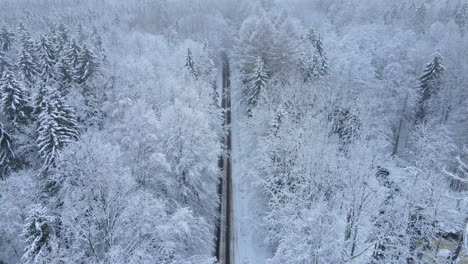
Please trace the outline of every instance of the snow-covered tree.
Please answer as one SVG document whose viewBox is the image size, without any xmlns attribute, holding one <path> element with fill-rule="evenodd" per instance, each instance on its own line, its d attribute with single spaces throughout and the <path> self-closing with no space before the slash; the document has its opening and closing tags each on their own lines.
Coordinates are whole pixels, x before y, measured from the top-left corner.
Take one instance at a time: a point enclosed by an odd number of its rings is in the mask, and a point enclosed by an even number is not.
<svg viewBox="0 0 468 264">
<path fill-rule="evenodd" d="M 5 52 L 9 51 L 12 47 L 14 42 L 15 42 L 15 34 L 7 29 L 6 26 L 2 26 L 0 29 L 0 43 L 1 49 Z"/>
<path fill-rule="evenodd" d="M 201 259 L 208 259 L 212 241 L 210 227 L 203 217 L 195 216 L 191 210 L 166 200 L 162 190 L 153 189 L 148 186 L 139 186 L 127 168 L 121 165 L 126 163 L 123 149 L 111 144 L 104 136 L 85 134 L 80 142 L 75 142 L 65 149 L 56 166 L 62 171 L 55 177 L 62 185 L 58 198 L 64 202 L 61 211 L 63 226 L 63 235 L 70 246 L 62 249 L 70 262 L 84 261 L 88 263 L 99 262 L 107 260 L 113 263 L 161 263 L 185 263 L 186 259 L 196 255 Z M 172 181 L 171 177 L 165 180 Z"/>
<path fill-rule="evenodd" d="M 408 217 L 406 214 L 406 210 L 401 210 L 406 206 L 400 189 L 390 178 L 390 172 L 384 168 L 379 167 L 376 173 L 376 177 L 382 187 L 384 187 L 385 192 L 385 196 L 376 213 L 372 217 L 373 226 L 369 238 L 374 244 L 372 253 L 370 263 L 395 263 L 405 261 L 404 256 L 407 255 L 408 249 L 408 241 L 403 226 L 407 226 Z"/>
<path fill-rule="evenodd" d="M 6 57 L 5 53 L 2 51 L 0 51 L 0 78 L 2 78 L 5 71 L 7 70 L 11 70 L 11 65 L 7 58 Z"/>
<path fill-rule="evenodd" d="M 60 151 L 66 144 L 78 139 L 78 125 L 72 109 L 65 104 L 57 91 L 52 90 L 47 92 L 43 99 L 38 119 L 37 138 L 37 142 L 40 154 L 44 161 L 43 169 L 46 170 L 55 166 L 55 162 Z"/>
<path fill-rule="evenodd" d="M 78 38 L 78 41 L 81 43 L 85 43 L 87 41 L 88 37 L 86 33 L 81 24 L 78 24 L 76 33 Z"/>
<path fill-rule="evenodd" d="M 270 135 L 261 139 L 262 150 L 265 150 L 266 153 L 262 153 L 260 165 L 261 174 L 265 180 L 265 187 L 272 202 L 272 208 L 278 209 L 283 205 L 289 203 L 294 196 L 293 194 L 300 188 L 301 184 L 305 184 L 303 176 L 297 172 L 301 170 L 301 156 L 292 153 L 300 153 L 304 146 L 304 141 L 300 138 L 301 130 L 293 124 L 291 118 L 283 113 L 281 120 L 281 125 L 277 127 L 276 131 Z"/>
<path fill-rule="evenodd" d="M 21 22 L 23 21 L 19 22 L 18 28 L 17 30 L 20 35 L 25 34 L 23 33 L 27 32 L 27 30 L 23 22 Z"/>
<path fill-rule="evenodd" d="M 242 81 L 246 86 L 249 82 L 250 75 L 255 70 L 258 56 L 264 60 L 266 73 L 272 80 L 276 78 L 283 80 L 287 79 L 292 75 L 296 75 L 296 68 L 292 65 L 297 65 L 299 57 L 298 50 L 301 28 L 300 23 L 296 20 L 288 15 L 287 11 L 279 12 L 274 14 L 266 12 L 261 8 L 256 8 L 255 12 L 245 19 L 241 25 L 239 31 L 238 47 L 236 49 L 236 56 L 238 60 Z"/>
<path fill-rule="evenodd" d="M 422 207 L 416 206 L 410 209 L 408 222 L 406 230 L 406 235 L 408 238 L 408 253 L 406 261 L 411 264 L 414 263 L 422 263 L 427 262 L 431 257 L 427 254 L 435 249 L 435 241 L 438 230 L 437 229 L 437 222 L 434 222 L 429 215 L 425 214 Z"/>
<path fill-rule="evenodd" d="M 268 80 L 267 74 L 264 68 L 264 62 L 262 58 L 258 57 L 257 60 L 254 72 L 250 76 L 248 85 L 244 91 L 244 100 L 246 103 L 248 108 L 248 112 L 251 116 L 253 110 L 259 103 L 261 99 L 262 94 L 266 88 Z"/>
<path fill-rule="evenodd" d="M 38 85 L 37 92 L 33 100 L 33 114 L 35 119 L 36 119 L 46 106 L 46 98 L 48 94 L 48 89 L 45 83 L 43 82 L 37 84 Z"/>
<path fill-rule="evenodd" d="M 23 49 L 20 55 L 18 63 L 18 71 L 21 77 L 25 80 L 30 84 L 34 83 L 35 76 L 37 76 L 39 71 L 33 57 L 31 55 L 26 49 Z"/>
<path fill-rule="evenodd" d="M 13 122 L 18 129 L 18 124 L 25 124 L 29 118 L 30 112 L 27 95 L 18 81 L 12 72 L 6 71 L 3 77 L 0 82 L 0 89 L 2 93 L 1 102 L 2 111 L 5 115 L 9 121 Z"/>
<path fill-rule="evenodd" d="M 332 122 L 331 132 L 337 134 L 339 138 L 341 144 L 345 144 L 350 143 L 353 139 L 357 137 L 361 126 L 361 121 L 356 113 L 353 113 L 351 109 L 347 108 L 343 108 L 339 107 L 330 113 L 330 118 Z"/>
<path fill-rule="evenodd" d="M 68 64 L 68 62 L 65 57 L 61 57 L 63 58 L 60 58 L 56 65 L 57 80 L 59 83 L 61 92 L 65 95 L 68 93 L 68 88 L 70 83 L 72 83 L 75 79 L 75 72 L 73 68 Z"/>
<path fill-rule="evenodd" d="M 2 238 L 0 245 L 0 258 L 3 262 L 7 261 L 15 263 L 22 263 L 20 259 L 27 245 L 21 235 L 23 231 L 25 220 L 30 211 L 32 205 L 35 201 L 37 197 L 36 182 L 36 175 L 31 175 L 34 173 L 17 173 L 0 181 L 0 188 L 1 192 L 0 201 L 0 211 L 2 212 L 0 215 L 0 235 Z"/>
<path fill-rule="evenodd" d="M 303 77 L 304 81 L 315 81 L 319 79 L 328 75 L 329 73 L 328 59 L 327 58 L 323 46 L 322 39 L 321 35 L 317 33 L 312 29 L 302 36 L 302 50 L 300 60 L 300 67 Z"/>
<path fill-rule="evenodd" d="M 190 75 L 191 76 L 196 79 L 199 75 L 198 69 L 194 62 L 193 55 L 190 49 L 187 49 L 186 55 L 185 58 L 185 65 L 184 65 L 186 69 Z"/>
<path fill-rule="evenodd" d="M 29 264 L 38 264 L 55 263 L 57 255 L 58 246 L 54 228 L 54 218 L 49 213 L 46 208 L 41 205 L 35 205 L 30 211 L 26 219 L 26 223 L 24 226 L 22 235 L 24 238 L 27 245 L 24 253 L 21 259 L 22 263 Z"/>
<path fill-rule="evenodd" d="M 239 41 L 240 45 L 238 49 L 239 64 L 244 84 L 248 85 L 252 72 L 255 71 L 258 56 L 268 61 L 263 61 L 267 68 L 270 64 L 273 66 L 270 62 L 274 47 L 275 40 L 275 29 L 270 19 L 265 15 L 260 18 L 255 16 L 250 17 L 243 22 L 239 32 Z M 267 69 L 271 71 L 273 69 Z"/>
<path fill-rule="evenodd" d="M 56 60 L 57 59 L 53 45 L 50 40 L 43 36 L 41 36 L 38 46 L 39 62 L 38 63 L 41 71 L 40 75 L 43 81 L 49 81 L 54 79 L 56 74 L 55 70 Z"/>
<path fill-rule="evenodd" d="M 224 61 L 217 58 L 220 51 L 228 50 L 232 68 L 232 133 L 234 144 L 232 148 L 234 216 L 234 242 L 252 249 L 233 252 L 242 262 L 279 264 L 316 263 L 456 263 L 462 261 L 465 252 L 461 238 L 466 225 L 466 185 L 467 95 L 466 1 L 350 0 L 278 0 L 126 1 L 100 0 L 59 1 L 1 0 L 0 23 L 16 29 L 14 45 L 0 57 L 0 73 L 13 72 L 26 94 L 35 98 L 34 125 L 20 124 L 18 132 L 5 114 L 0 114 L 6 136 L 0 136 L 0 149 L 11 168 L 0 184 L 0 263 L 21 263 L 22 250 L 31 246 L 20 238 L 30 205 L 42 203 L 52 217 L 57 253 L 37 263 L 66 263 L 213 264 L 213 229 L 217 222 L 219 169 L 217 165 L 222 147 L 222 110 L 217 108 L 220 77 L 215 69 Z M 37 137 L 36 125 L 45 119 L 50 132 L 60 129 L 51 87 L 74 110 L 81 127 L 79 140 L 60 145 L 60 133 L 49 133 L 58 152 L 52 169 L 43 172 Z M 245 91 L 251 87 L 258 57 L 262 58 L 265 86 L 250 119 L 239 113 L 245 108 Z M 438 81 L 419 80 L 418 70 L 435 47 L 440 47 L 445 70 Z M 80 61 L 86 45 L 95 55 L 99 69 L 88 78 L 89 65 Z M 188 46 L 191 51 L 192 71 L 197 71 L 197 79 L 184 65 Z M 424 121 L 413 122 L 421 101 L 424 101 Z M 45 38 L 54 58 L 39 47 L 41 34 Z M 305 28 L 314 28 L 314 32 L 301 38 Z M 27 68 L 36 64 L 37 74 Z"/>
<path fill-rule="evenodd" d="M 2 180 L 6 177 L 10 170 L 11 166 L 10 166 L 12 161 L 15 156 L 12 147 L 12 139 L 9 133 L 6 131 L 4 126 L 0 122 L 0 180 Z"/>
<path fill-rule="evenodd" d="M 420 98 L 418 104 L 418 110 L 416 115 L 417 121 L 421 122 L 425 120 L 428 113 L 431 110 L 430 99 L 435 97 L 441 88 L 442 82 L 442 76 L 446 68 L 443 65 L 443 58 L 438 51 L 434 56 L 431 62 L 427 64 L 423 75 L 419 79 L 420 83 L 419 94 Z"/>
<path fill-rule="evenodd" d="M 171 198 L 184 206 L 189 206 L 196 215 L 204 216 L 210 224 L 214 219 L 214 213 L 218 203 L 216 192 L 216 185 L 219 177 L 217 165 L 217 159 L 220 152 L 220 148 L 216 143 L 218 138 L 216 131 L 212 129 L 207 121 L 209 117 L 207 114 L 195 109 L 185 106 L 180 102 L 176 102 L 175 105 L 169 107 L 162 112 L 160 126 L 164 128 L 161 132 L 161 145 L 164 156 L 168 167 L 167 176 L 173 180 L 166 182 L 166 188 Z"/>
<path fill-rule="evenodd" d="M 463 146 L 460 154 L 456 156 L 455 161 L 456 159 L 456 164 L 453 169 L 444 168 L 444 173 L 448 176 L 450 184 L 452 190 L 457 191 L 466 191 L 468 188 L 468 146 Z"/>
<path fill-rule="evenodd" d="M 19 33 L 19 37 L 22 48 L 28 52 L 29 53 L 33 53 L 35 50 L 35 44 L 32 38 L 30 33 L 25 28 L 20 26 Z"/>
<path fill-rule="evenodd" d="M 91 37 L 93 41 L 94 46 L 96 50 L 99 55 L 99 58 L 103 58 L 106 57 L 106 52 L 101 35 L 98 30 L 95 26 L 93 26 L 91 34 Z"/>
<path fill-rule="evenodd" d="M 67 26 L 63 23 L 60 23 L 57 29 L 57 33 L 59 37 L 61 42 L 64 43 L 68 43 L 70 39 L 69 30 Z"/>
<path fill-rule="evenodd" d="M 433 122 L 427 122 L 416 126 L 412 132 L 410 154 L 412 157 L 409 169 L 411 173 L 409 175 L 411 180 L 407 184 L 405 189 L 407 198 L 410 203 L 408 209 L 408 223 L 406 227 L 406 236 L 408 239 L 408 253 L 407 257 L 409 263 L 426 262 L 432 258 L 431 254 L 437 247 L 435 242 L 437 235 L 443 231 L 441 223 L 445 222 L 446 216 L 440 213 L 439 209 L 442 204 L 441 197 L 443 193 L 447 193 L 449 183 L 444 176 L 443 172 L 444 166 L 452 157 L 454 149 L 454 145 L 445 127 Z"/>
<path fill-rule="evenodd" d="M 98 67 L 98 63 L 97 59 L 94 54 L 94 52 L 85 46 L 84 46 L 80 54 L 79 55 L 77 63 L 78 63 L 77 67 L 75 71 L 75 78 L 77 82 L 77 83 L 82 84 L 88 81 L 89 79 L 97 74 Z M 71 61 L 71 62 L 73 66 L 73 57 Z"/>
<path fill-rule="evenodd" d="M 199 74 L 205 78 L 207 82 L 213 81 L 211 80 L 216 77 L 217 72 L 214 61 L 213 62 L 214 55 L 213 57 L 213 52 L 207 41 L 206 40 L 203 44 L 202 52 L 200 58 L 200 60 L 198 64 Z"/>
<path fill-rule="evenodd" d="M 274 117 L 270 124 L 271 128 L 271 132 L 275 135 L 279 130 L 282 124 L 283 119 L 286 114 L 285 111 L 281 105 L 276 111 L 274 115 Z"/>
<path fill-rule="evenodd" d="M 65 60 L 71 67 L 76 68 L 80 65 L 80 57 L 82 52 L 82 48 L 73 40 L 70 45 L 65 51 L 64 54 Z"/>
</svg>

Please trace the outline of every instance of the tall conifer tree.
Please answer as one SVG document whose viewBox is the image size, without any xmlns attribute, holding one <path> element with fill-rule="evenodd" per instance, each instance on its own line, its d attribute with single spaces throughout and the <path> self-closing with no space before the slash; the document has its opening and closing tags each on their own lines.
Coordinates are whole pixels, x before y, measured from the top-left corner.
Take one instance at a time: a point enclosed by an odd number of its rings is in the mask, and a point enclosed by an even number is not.
<svg viewBox="0 0 468 264">
<path fill-rule="evenodd" d="M 5 129 L 2 123 L 0 123 L 0 180 L 4 180 L 11 168 L 10 164 L 12 160 L 15 156 L 12 147 L 12 138 L 8 132 Z"/>
<path fill-rule="evenodd" d="M 185 66 L 190 75 L 195 78 L 198 78 L 199 73 L 197 68 L 196 67 L 191 50 L 189 49 L 187 49 L 187 51 L 185 59 Z"/>
<path fill-rule="evenodd" d="M 264 67 L 264 63 L 262 58 L 258 57 L 257 60 L 255 69 L 254 73 L 251 74 L 250 79 L 250 84 L 245 92 L 245 98 L 248 108 L 248 112 L 250 116 L 254 108 L 258 105 L 260 98 L 261 94 L 267 85 L 268 77 L 265 71 Z"/>
<path fill-rule="evenodd" d="M 445 69 L 443 65 L 443 58 L 438 51 L 434 56 L 431 62 L 427 64 L 423 75 L 419 79 L 420 84 L 419 93 L 420 96 L 419 101 L 419 107 L 416 118 L 417 118 L 417 121 L 424 121 L 428 111 L 428 101 L 434 96 L 435 96 L 440 89 L 442 84 L 442 80 L 441 79 Z"/>
<path fill-rule="evenodd" d="M 30 113 L 26 94 L 20 84 L 16 79 L 13 73 L 9 71 L 6 71 L 1 81 L 0 91 L 2 92 L 1 103 L 2 110 L 5 115 L 9 121 L 13 122 L 13 123 L 17 128 L 20 123 L 25 124 L 27 121 Z"/>
<path fill-rule="evenodd" d="M 48 90 L 41 104 L 38 122 L 37 137 L 37 142 L 41 156 L 44 160 L 44 165 L 43 169 L 47 170 L 55 166 L 55 163 L 60 150 L 68 143 L 78 139 L 78 125 L 72 109 L 65 104 L 59 93 L 55 90 Z"/>
<path fill-rule="evenodd" d="M 15 40 L 15 35 L 14 33 L 9 31 L 5 26 L 2 26 L 0 30 L 0 41 L 1 49 L 5 52 L 11 50 L 12 47 Z"/>
<path fill-rule="evenodd" d="M 96 74 L 98 67 L 98 63 L 97 59 L 92 50 L 91 50 L 85 46 L 84 46 L 82 51 L 79 56 L 78 61 L 78 66 L 75 72 L 75 75 L 76 81 L 80 84 L 87 82 L 90 78 Z"/>
</svg>

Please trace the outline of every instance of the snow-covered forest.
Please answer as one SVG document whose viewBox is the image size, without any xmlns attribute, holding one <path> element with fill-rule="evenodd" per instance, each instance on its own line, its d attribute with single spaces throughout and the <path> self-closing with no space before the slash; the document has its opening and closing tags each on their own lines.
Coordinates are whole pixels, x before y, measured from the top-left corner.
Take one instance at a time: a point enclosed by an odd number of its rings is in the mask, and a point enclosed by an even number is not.
<svg viewBox="0 0 468 264">
<path fill-rule="evenodd" d="M 96 264 L 151 264 L 284 264 L 359 263 L 379 264 L 468 263 L 468 1 L 462 0 L 71 0 L 0 0 L 0 264 Z M 227 257 L 220 258 L 219 251 L 224 238 L 229 240 Z M 226 194 L 222 186 L 232 179 L 232 190 Z"/>
</svg>

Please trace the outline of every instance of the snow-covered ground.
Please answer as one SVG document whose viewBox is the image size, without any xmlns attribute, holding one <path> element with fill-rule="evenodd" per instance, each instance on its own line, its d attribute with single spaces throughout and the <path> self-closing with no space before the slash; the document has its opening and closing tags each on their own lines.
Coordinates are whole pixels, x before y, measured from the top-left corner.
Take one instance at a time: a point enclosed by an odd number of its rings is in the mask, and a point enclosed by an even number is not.
<svg viewBox="0 0 468 264">
<path fill-rule="evenodd" d="M 272 253 L 264 243 L 264 232 L 262 228 L 262 219 L 259 215 L 259 203 L 258 191 L 255 187 L 254 180 L 249 177 L 248 170 L 250 153 L 254 145 L 250 143 L 248 130 L 244 128 L 245 115 L 239 110 L 239 102 L 236 91 L 233 92 L 233 106 L 232 132 L 233 138 L 232 153 L 233 197 L 233 206 L 234 210 L 233 219 L 233 230 L 234 263 L 239 264 L 264 264 Z"/>
</svg>

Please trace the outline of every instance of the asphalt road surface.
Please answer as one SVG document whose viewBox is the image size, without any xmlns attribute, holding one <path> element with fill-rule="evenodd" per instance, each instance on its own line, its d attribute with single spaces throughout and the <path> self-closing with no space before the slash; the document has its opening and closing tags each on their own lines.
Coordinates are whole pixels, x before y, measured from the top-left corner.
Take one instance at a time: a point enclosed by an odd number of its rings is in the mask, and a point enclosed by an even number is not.
<svg viewBox="0 0 468 264">
<path fill-rule="evenodd" d="M 220 222 L 216 234 L 217 238 L 216 251 L 216 256 L 221 264 L 233 264 L 233 257 L 232 228 L 233 211 L 232 202 L 232 176 L 231 157 L 230 155 L 232 147 L 231 120 L 231 101 L 230 66 L 227 54 L 222 53 L 221 58 L 223 63 L 222 78 L 223 84 L 221 106 L 224 112 L 224 121 L 223 125 L 224 129 L 224 136 L 223 141 L 224 149 L 222 157 L 220 158 L 219 165 L 223 172 L 223 174 L 218 191 L 221 196 L 220 216 Z"/>
</svg>

